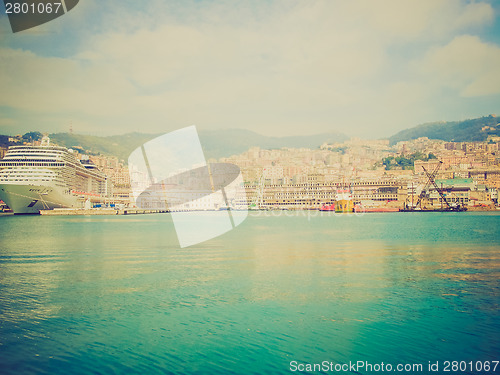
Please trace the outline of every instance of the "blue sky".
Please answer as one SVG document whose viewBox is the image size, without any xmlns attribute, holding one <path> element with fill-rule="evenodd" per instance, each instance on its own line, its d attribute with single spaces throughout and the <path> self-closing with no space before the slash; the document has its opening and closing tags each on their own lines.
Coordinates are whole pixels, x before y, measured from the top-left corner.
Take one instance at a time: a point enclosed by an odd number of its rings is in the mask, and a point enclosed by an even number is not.
<svg viewBox="0 0 500 375">
<path fill-rule="evenodd" d="M 357 0 L 177 1 L 151 0 L 146 2 L 81 0 L 79 5 L 66 15 L 33 29 L 13 34 L 4 13 L 0 18 L 0 133 L 13 134 L 34 130 L 51 132 L 68 131 L 71 125 L 75 132 L 99 135 L 117 134 L 135 131 L 153 133 L 165 132 L 194 124 L 200 129 L 244 128 L 268 135 L 296 135 L 338 131 L 354 136 L 377 138 L 389 136 L 400 130 L 425 122 L 466 119 L 500 112 L 500 1 L 432 0 Z"/>
</svg>

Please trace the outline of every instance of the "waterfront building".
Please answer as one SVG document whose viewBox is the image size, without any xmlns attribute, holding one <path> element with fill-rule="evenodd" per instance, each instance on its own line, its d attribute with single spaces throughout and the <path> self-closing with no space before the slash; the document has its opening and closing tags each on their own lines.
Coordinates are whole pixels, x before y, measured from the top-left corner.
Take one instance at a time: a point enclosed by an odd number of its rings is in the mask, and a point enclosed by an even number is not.
<svg viewBox="0 0 500 375">
<path fill-rule="evenodd" d="M 354 203 L 365 202 L 373 202 L 373 205 L 393 202 L 397 205 L 402 205 L 407 196 L 403 186 L 399 181 L 392 180 L 362 180 L 347 182 L 340 180 L 333 182 L 309 182 L 285 185 L 280 184 L 259 186 L 255 184 L 246 184 L 247 196 L 249 202 L 255 202 L 259 201 L 259 208 L 264 209 L 318 209 L 324 205 L 330 205 L 335 202 L 338 191 L 344 189 L 348 186 L 351 191 L 352 198 Z M 259 193 L 263 196 L 257 199 Z"/>
</svg>

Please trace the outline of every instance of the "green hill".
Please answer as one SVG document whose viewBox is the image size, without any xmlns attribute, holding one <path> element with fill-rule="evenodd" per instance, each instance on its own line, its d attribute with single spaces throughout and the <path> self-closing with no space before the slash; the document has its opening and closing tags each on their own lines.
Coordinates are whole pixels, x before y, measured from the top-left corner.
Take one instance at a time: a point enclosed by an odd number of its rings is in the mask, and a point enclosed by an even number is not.
<svg viewBox="0 0 500 375">
<path fill-rule="evenodd" d="M 489 135 L 493 135 L 500 136 L 500 119 L 493 115 L 463 121 L 445 122 L 438 122 L 425 124 L 401 131 L 390 137 L 390 143 L 394 144 L 400 141 L 407 141 L 422 137 L 427 137 L 430 139 L 438 139 L 446 141 L 464 142 L 469 141 L 485 141 Z"/>
<path fill-rule="evenodd" d="M 65 133 L 55 133 L 49 135 L 52 143 L 69 148 L 81 148 L 94 154 L 100 154 L 117 156 L 120 160 L 127 160 L 129 153 L 145 142 L 157 136 L 153 134 L 131 133 L 122 135 L 102 137 L 86 135 Z"/>
<path fill-rule="evenodd" d="M 293 148 L 316 148 L 325 142 L 343 142 L 349 138 L 341 133 L 330 133 L 306 136 L 270 137 L 261 135 L 252 131 L 237 129 L 230 129 L 226 130 L 199 131 L 200 139 L 206 158 L 215 158 L 226 157 L 241 153 L 255 146 L 265 149 L 288 147 Z M 132 133 L 121 135 L 102 137 L 86 135 L 65 133 L 57 133 L 48 135 L 53 143 L 70 148 L 81 148 L 95 154 L 113 155 L 125 161 L 133 150 L 149 140 L 161 135 L 156 134 Z"/>
</svg>

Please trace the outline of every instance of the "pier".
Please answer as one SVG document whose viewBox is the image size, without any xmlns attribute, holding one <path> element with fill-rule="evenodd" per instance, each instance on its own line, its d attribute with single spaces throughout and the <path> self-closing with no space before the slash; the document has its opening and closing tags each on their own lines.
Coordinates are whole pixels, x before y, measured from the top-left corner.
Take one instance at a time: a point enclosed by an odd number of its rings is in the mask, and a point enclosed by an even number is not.
<svg viewBox="0 0 500 375">
<path fill-rule="evenodd" d="M 169 210 L 151 209 L 129 208 L 115 209 L 117 208 L 91 208 L 87 209 L 83 208 L 57 208 L 50 210 L 40 210 L 40 215 L 57 216 L 82 215 L 128 215 L 145 214 L 162 213 L 166 213 L 170 212 Z"/>
</svg>

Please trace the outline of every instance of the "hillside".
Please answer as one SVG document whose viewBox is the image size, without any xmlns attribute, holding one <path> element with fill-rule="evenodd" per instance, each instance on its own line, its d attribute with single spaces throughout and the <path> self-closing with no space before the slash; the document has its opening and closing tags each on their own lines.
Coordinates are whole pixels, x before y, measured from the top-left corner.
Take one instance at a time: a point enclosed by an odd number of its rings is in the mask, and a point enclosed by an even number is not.
<svg viewBox="0 0 500 375">
<path fill-rule="evenodd" d="M 467 141 L 485 141 L 489 135 L 493 135 L 500 136 L 500 119 L 493 115 L 463 121 L 445 122 L 438 122 L 425 124 L 401 131 L 389 138 L 392 145 L 400 141 L 406 141 L 422 137 L 427 137 L 430 139 L 438 139 L 446 141 L 464 142 Z"/>
<path fill-rule="evenodd" d="M 206 158 L 215 158 L 226 157 L 244 152 L 251 147 L 257 146 L 264 149 L 269 149 L 286 147 L 295 148 L 316 148 L 325 142 L 343 142 L 349 138 L 345 135 L 337 133 L 331 133 L 308 136 L 268 137 L 248 130 L 232 129 L 226 130 L 199 131 L 199 135 Z M 142 144 L 160 135 L 156 134 L 132 133 L 122 135 L 103 137 L 64 133 L 49 134 L 52 142 L 70 148 L 81 147 L 96 154 L 114 155 L 123 160 L 127 160 L 130 153 Z"/>
<path fill-rule="evenodd" d="M 122 135 L 102 137 L 86 135 L 65 133 L 55 133 L 49 135 L 51 142 L 69 148 L 76 148 L 80 147 L 91 152 L 91 153 L 117 156 L 119 159 L 126 160 L 131 151 L 138 147 L 145 142 L 157 136 L 158 135 L 153 134 L 131 133 Z"/>
<path fill-rule="evenodd" d="M 238 129 L 227 129 L 229 130 L 206 131 L 200 131 L 199 135 L 206 158 L 220 158 L 242 153 L 255 146 L 265 149 L 274 149 L 286 147 L 291 148 L 316 148 L 325 142 L 343 142 L 349 138 L 343 134 L 337 133 L 330 133 L 306 136 L 269 137 L 251 131 Z"/>
</svg>

